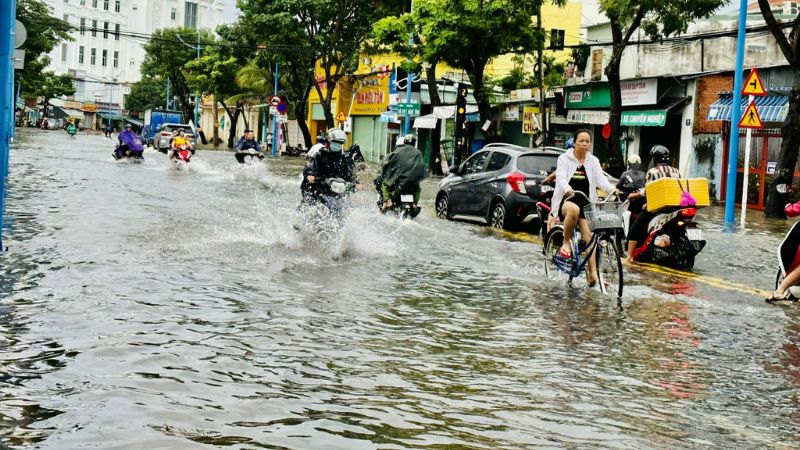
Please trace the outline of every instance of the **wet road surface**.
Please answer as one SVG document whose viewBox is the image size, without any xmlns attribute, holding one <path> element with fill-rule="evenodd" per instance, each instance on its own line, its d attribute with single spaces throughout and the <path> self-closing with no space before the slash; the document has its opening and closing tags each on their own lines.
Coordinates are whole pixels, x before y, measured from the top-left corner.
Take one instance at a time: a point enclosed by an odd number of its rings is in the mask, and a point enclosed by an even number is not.
<svg viewBox="0 0 800 450">
<path fill-rule="evenodd" d="M 422 215 L 413 223 L 378 215 L 371 190 L 356 193 L 352 213 L 337 238 L 325 243 L 293 227 L 303 222 L 297 210 L 299 159 L 267 159 L 264 164 L 238 168 L 231 153 L 199 151 L 187 171 L 175 171 L 160 153 L 147 152 L 144 165 L 113 162 L 110 142 L 92 135 L 67 141 L 62 133 L 20 129 L 12 152 L 5 238 L 0 277 L 0 441 L 13 448 L 71 449 L 88 448 L 364 448 L 797 448 L 800 442 L 800 307 L 766 305 L 760 293 L 769 293 L 775 270 L 775 249 L 786 223 L 757 220 L 748 233 L 722 234 L 720 210 L 709 208 L 700 214 L 710 244 L 698 259 L 695 277 L 638 267 L 626 271 L 626 294 L 621 301 L 588 289 L 572 288 L 545 279 L 537 239 L 460 222 L 439 221 L 431 213 L 436 180 L 426 181 Z"/>
</svg>

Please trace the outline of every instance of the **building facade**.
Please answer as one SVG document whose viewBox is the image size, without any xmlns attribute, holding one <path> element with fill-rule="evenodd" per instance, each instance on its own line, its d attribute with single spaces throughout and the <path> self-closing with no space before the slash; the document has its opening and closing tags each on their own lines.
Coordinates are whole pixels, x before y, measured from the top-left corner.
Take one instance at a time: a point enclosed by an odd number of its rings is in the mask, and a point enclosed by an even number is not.
<svg viewBox="0 0 800 450">
<path fill-rule="evenodd" d="M 99 116 L 121 116 L 125 96 L 129 93 L 131 84 L 141 80 L 141 67 L 145 54 L 143 47 L 151 33 L 164 28 L 181 27 L 197 29 L 214 29 L 223 22 L 224 1 L 217 0 L 45 0 L 52 10 L 52 15 L 63 19 L 76 28 L 71 42 L 63 42 L 50 53 L 51 62 L 48 68 L 58 74 L 70 74 L 75 80 L 76 92 L 72 101 L 95 105 Z"/>
</svg>

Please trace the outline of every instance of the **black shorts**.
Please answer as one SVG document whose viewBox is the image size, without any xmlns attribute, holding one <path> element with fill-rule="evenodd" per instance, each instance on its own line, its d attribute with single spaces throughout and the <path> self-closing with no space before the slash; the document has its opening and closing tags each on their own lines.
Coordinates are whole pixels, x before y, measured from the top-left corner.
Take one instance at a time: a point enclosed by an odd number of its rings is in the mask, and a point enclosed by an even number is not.
<svg viewBox="0 0 800 450">
<path fill-rule="evenodd" d="M 584 219 L 586 218 L 584 212 L 584 207 L 591 203 L 591 202 L 587 195 L 582 192 L 576 192 L 569 198 L 565 197 L 563 198 L 558 208 L 558 215 L 559 219 L 563 222 L 565 218 L 562 213 L 562 207 L 565 202 L 571 202 L 575 204 L 579 207 L 579 218 Z"/>
</svg>

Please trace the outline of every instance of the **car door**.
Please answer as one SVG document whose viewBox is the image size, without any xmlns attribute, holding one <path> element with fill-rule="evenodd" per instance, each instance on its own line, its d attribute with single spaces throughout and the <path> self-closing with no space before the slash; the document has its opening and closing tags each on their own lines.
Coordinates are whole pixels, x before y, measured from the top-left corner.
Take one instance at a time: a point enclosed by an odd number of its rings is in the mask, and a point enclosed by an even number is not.
<svg viewBox="0 0 800 450">
<path fill-rule="evenodd" d="M 458 183 L 454 184 L 451 190 L 451 209 L 454 214 L 459 214 L 474 215 L 478 208 L 474 204 L 477 197 L 473 191 L 474 187 L 473 181 L 480 176 L 483 171 L 490 152 L 488 151 L 479 151 L 466 160 L 460 168 L 458 176 L 462 177 Z"/>
<path fill-rule="evenodd" d="M 510 155 L 500 150 L 494 150 L 489 157 L 485 169 L 476 176 L 472 181 L 473 186 L 471 190 L 474 196 L 473 202 L 476 208 L 476 213 L 483 215 L 487 215 L 489 206 L 492 199 L 498 194 L 502 194 L 504 185 L 506 181 L 504 176 L 507 171 L 506 167 L 511 159 Z"/>
</svg>

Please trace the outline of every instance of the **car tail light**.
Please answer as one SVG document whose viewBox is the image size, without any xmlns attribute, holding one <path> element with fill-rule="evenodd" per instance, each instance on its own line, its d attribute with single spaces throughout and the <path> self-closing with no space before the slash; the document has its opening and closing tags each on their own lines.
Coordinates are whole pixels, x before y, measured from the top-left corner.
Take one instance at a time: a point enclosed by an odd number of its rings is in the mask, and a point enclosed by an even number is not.
<svg viewBox="0 0 800 450">
<path fill-rule="evenodd" d="M 166 136 L 170 136 L 173 134 L 169 132 L 161 132 L 160 135 L 166 137 Z"/>
<path fill-rule="evenodd" d="M 697 212 L 697 208 L 686 208 L 682 210 L 679 213 L 680 216 L 686 218 L 690 218 L 695 216 Z"/>
<path fill-rule="evenodd" d="M 528 194 L 525 186 L 525 180 L 526 178 L 524 174 L 517 172 L 515 172 L 508 175 L 506 179 L 513 191 L 523 194 Z"/>
</svg>

